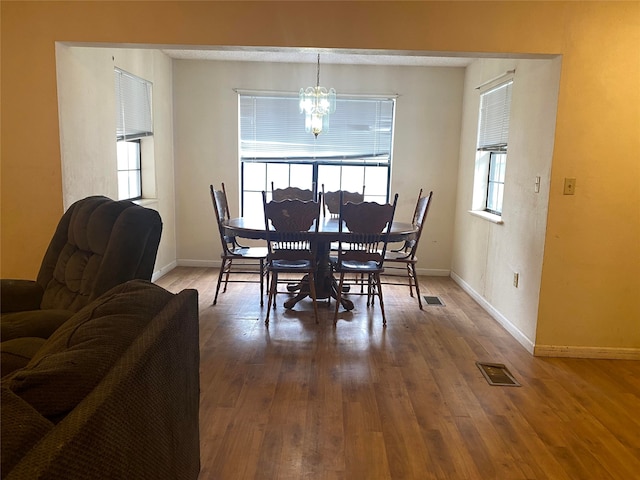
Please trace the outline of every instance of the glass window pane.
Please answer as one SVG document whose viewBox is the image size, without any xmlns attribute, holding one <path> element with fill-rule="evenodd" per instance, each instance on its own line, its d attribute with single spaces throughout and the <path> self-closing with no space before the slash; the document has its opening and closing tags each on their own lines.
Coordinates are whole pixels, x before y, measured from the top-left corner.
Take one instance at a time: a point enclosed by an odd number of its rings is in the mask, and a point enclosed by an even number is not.
<svg viewBox="0 0 640 480">
<path fill-rule="evenodd" d="M 128 169 L 135 169 L 140 170 L 140 142 L 126 142 L 127 146 L 128 165 Z"/>
<path fill-rule="evenodd" d="M 498 156 L 497 154 L 497 159 L 499 166 L 499 172 L 497 180 L 500 182 L 504 183 L 505 179 L 506 163 L 506 154 L 499 154 Z"/>
<path fill-rule="evenodd" d="M 341 188 L 343 190 L 353 192 L 362 192 L 363 187 L 364 183 L 364 173 L 365 167 L 361 166 L 343 166 L 342 168 L 341 181 L 342 179 Z M 385 192 L 386 190 L 386 183 L 385 185 Z"/>
<path fill-rule="evenodd" d="M 292 164 L 290 167 L 290 182 L 289 186 L 305 189 L 312 190 L 313 188 L 313 169 L 312 165 L 304 164 Z"/>
<path fill-rule="evenodd" d="M 273 182 L 274 188 L 285 188 L 289 186 L 290 177 L 289 176 L 289 165 L 285 163 L 268 163 L 267 166 L 267 183 L 268 187 L 267 190 L 271 190 L 271 183 Z"/>
<path fill-rule="evenodd" d="M 324 185 L 325 192 L 328 192 L 340 190 L 341 178 L 341 171 L 342 167 L 338 165 L 318 165 L 318 174 L 319 192 L 322 188 L 323 183 Z"/>
<path fill-rule="evenodd" d="M 261 191 L 267 189 L 266 172 L 266 164 L 262 163 L 250 163 L 248 162 L 243 164 L 243 183 L 245 191 Z"/>
<path fill-rule="evenodd" d="M 264 218 L 264 214 L 262 196 L 261 190 L 260 192 L 245 192 L 243 199 L 243 210 L 242 215 L 243 217 L 258 218 Z M 267 197 L 268 202 L 270 199 L 270 194 Z"/>
<path fill-rule="evenodd" d="M 127 171 L 117 171 L 118 181 L 118 199 L 121 200 L 131 198 L 129 191 L 129 177 Z"/>
<path fill-rule="evenodd" d="M 128 147 L 127 142 L 119 141 L 117 144 L 117 170 L 126 170 L 128 167 Z"/>
<path fill-rule="evenodd" d="M 365 197 L 374 196 L 380 196 L 384 197 L 386 202 L 387 192 L 388 168 L 384 167 L 376 167 L 370 166 L 365 168 L 365 182 L 366 188 L 365 193 Z"/>
<path fill-rule="evenodd" d="M 494 189 L 495 184 L 493 183 L 489 183 L 487 193 L 487 207 L 486 205 L 487 210 L 495 210 L 495 196 L 494 198 L 495 187 Z"/>
<path fill-rule="evenodd" d="M 136 198 L 141 197 L 141 185 L 140 170 L 133 170 L 129 172 L 130 197 L 131 198 Z"/>
</svg>

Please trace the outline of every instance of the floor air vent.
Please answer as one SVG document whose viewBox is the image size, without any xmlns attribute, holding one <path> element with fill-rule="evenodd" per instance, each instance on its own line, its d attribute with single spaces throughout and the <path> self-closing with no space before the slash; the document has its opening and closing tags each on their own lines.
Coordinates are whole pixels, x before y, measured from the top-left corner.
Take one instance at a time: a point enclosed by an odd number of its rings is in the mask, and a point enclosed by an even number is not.
<svg viewBox="0 0 640 480">
<path fill-rule="evenodd" d="M 521 386 L 509 371 L 504 364 L 476 362 L 476 364 L 489 384 L 496 386 Z"/>
<path fill-rule="evenodd" d="M 442 306 L 446 305 L 444 303 L 439 297 L 435 296 L 423 296 L 424 299 L 427 305 Z"/>
</svg>

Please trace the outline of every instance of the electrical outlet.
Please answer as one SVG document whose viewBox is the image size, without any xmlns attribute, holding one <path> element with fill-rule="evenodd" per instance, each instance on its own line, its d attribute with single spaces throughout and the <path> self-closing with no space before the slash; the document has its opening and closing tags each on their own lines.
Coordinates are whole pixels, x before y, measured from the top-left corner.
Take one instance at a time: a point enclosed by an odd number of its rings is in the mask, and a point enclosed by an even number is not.
<svg viewBox="0 0 640 480">
<path fill-rule="evenodd" d="M 574 195 L 575 193 L 576 182 L 576 178 L 570 178 L 568 177 L 564 179 L 564 187 L 563 194 L 566 195 Z"/>
<path fill-rule="evenodd" d="M 518 288 L 519 280 L 519 273 L 514 273 L 513 276 L 513 286 L 516 288 Z"/>
</svg>

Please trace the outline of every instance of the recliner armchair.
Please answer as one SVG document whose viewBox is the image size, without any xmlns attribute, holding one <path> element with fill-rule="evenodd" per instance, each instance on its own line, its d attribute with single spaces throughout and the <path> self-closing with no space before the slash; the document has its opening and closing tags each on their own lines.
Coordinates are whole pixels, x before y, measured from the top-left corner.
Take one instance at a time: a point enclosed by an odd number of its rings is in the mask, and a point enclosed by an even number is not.
<svg viewBox="0 0 640 480">
<path fill-rule="evenodd" d="M 134 204 L 130 201 L 116 201 L 104 196 L 91 196 L 73 203 L 62 217 L 45 254 L 36 280 L 24 280 L 2 279 L 0 287 L 0 322 L 2 342 L 23 337 L 34 337 L 47 338 L 74 313 L 113 287 L 132 279 L 151 280 L 162 230 L 162 221 L 157 211 Z"/>
</svg>

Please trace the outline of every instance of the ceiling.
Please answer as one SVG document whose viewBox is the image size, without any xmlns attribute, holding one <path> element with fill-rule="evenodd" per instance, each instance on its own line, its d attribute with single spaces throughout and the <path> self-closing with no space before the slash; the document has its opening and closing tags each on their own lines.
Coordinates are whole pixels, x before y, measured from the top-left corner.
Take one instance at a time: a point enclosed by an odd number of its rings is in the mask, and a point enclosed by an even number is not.
<svg viewBox="0 0 640 480">
<path fill-rule="evenodd" d="M 320 61 L 324 64 L 420 66 L 439 67 L 466 67 L 474 60 L 473 56 L 463 56 L 438 52 L 426 52 L 404 51 L 321 49 L 301 48 L 261 48 L 241 47 L 201 48 L 186 47 L 188 48 L 167 48 L 161 50 L 172 58 L 178 59 L 199 60 L 246 61 L 255 62 L 313 63 L 317 63 L 317 55 L 320 54 Z"/>
</svg>

